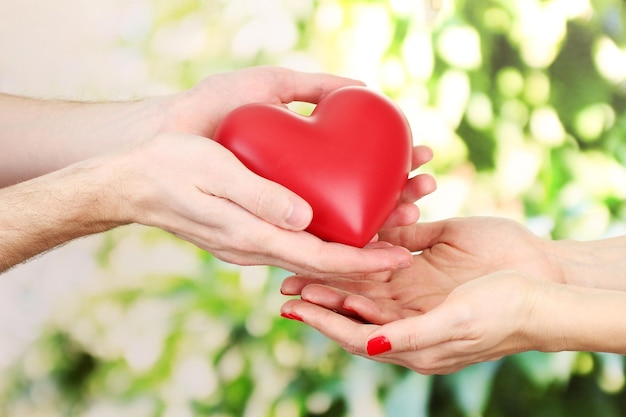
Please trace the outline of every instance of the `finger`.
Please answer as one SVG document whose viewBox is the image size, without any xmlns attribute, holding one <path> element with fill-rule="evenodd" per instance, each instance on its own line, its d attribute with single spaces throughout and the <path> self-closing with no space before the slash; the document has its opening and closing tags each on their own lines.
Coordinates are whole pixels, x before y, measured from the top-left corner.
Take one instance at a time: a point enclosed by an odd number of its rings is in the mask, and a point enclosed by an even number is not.
<svg viewBox="0 0 626 417">
<path fill-rule="evenodd" d="M 395 269 L 384 269 L 380 270 L 346 273 L 332 273 L 311 275 L 306 273 L 297 274 L 284 279 L 281 286 L 281 292 L 285 295 L 300 295 L 303 288 L 308 285 L 315 284 L 325 285 L 356 293 L 363 293 L 369 296 L 388 296 L 386 283 L 389 282 L 393 274 L 397 272 Z M 402 269 L 407 271 L 409 269 Z"/>
<path fill-rule="evenodd" d="M 382 282 L 371 281 L 365 278 L 356 279 L 338 278 L 320 278 L 313 282 L 309 279 L 307 284 L 303 286 L 300 292 L 302 299 L 325 307 L 331 309 L 344 308 L 346 299 L 352 295 L 356 294 L 369 299 L 393 299 L 388 290 L 388 285 Z"/>
<path fill-rule="evenodd" d="M 301 299 L 310 303 L 315 304 L 338 313 L 345 316 L 354 318 L 363 321 L 361 317 L 353 310 L 344 308 L 345 301 L 352 293 L 336 288 L 324 285 L 312 284 L 303 288 L 301 295 Z"/>
<path fill-rule="evenodd" d="M 449 318 L 449 314 L 445 308 L 436 308 L 431 311 L 423 315 L 410 317 L 400 320 L 393 321 L 382 326 L 370 335 L 368 339 L 366 348 L 369 354 L 373 356 L 380 354 L 396 354 L 404 352 L 418 351 L 442 344 L 454 340 L 455 332 L 455 327 Z"/>
<path fill-rule="evenodd" d="M 386 229 L 400 226 L 404 226 L 412 224 L 418 221 L 420 216 L 420 212 L 418 207 L 414 203 L 420 199 L 436 190 L 436 181 L 430 174 L 421 174 L 408 180 L 399 200 L 398 204 L 383 225 L 382 228 Z"/>
<path fill-rule="evenodd" d="M 349 353 L 359 355 L 366 355 L 365 347 L 368 336 L 376 327 L 375 325 L 360 323 L 319 306 L 300 300 L 289 300 L 281 307 L 281 315 L 296 318 L 301 321 L 314 328 L 327 337 L 337 342 Z"/>
<path fill-rule="evenodd" d="M 295 273 L 318 276 L 358 274 L 386 271 L 411 266 L 412 254 L 405 248 L 377 242 L 376 247 L 357 248 L 337 243 L 325 242 L 313 235 L 303 231 L 286 230 L 263 219 L 272 217 L 271 209 L 266 216 L 259 208 L 273 206 L 278 204 L 258 204 L 246 194 L 246 176 L 253 181 L 275 185 L 250 172 L 227 150 L 218 144 L 202 138 L 203 149 L 210 145 L 210 153 L 217 157 L 212 159 L 216 166 L 206 176 L 202 175 L 203 167 L 195 167 L 197 181 L 194 189 L 174 189 L 171 198 L 176 209 L 163 211 L 158 218 L 145 220 L 151 225 L 163 228 L 197 245 L 225 261 L 242 265 L 265 264 L 277 266 Z M 294 194 L 280 186 L 276 189 L 288 196 Z M 245 179 L 232 184 L 232 178 L 241 177 Z M 255 194 L 257 186 L 248 192 Z M 232 175 L 238 170 L 244 170 L 240 174 Z M 286 215 L 289 210 L 281 210 Z"/>
<path fill-rule="evenodd" d="M 388 316 L 385 312 L 375 301 L 367 297 L 357 294 L 350 294 L 343 300 L 342 310 L 350 312 L 353 316 L 358 317 L 365 323 L 369 323 L 381 325 L 391 321 L 386 319 Z"/>
<path fill-rule="evenodd" d="M 436 182 L 433 176 L 429 174 L 420 174 L 408 180 L 403 190 L 400 198 L 400 202 L 405 202 L 412 203 L 433 192 L 436 190 L 437 186 Z"/>
<path fill-rule="evenodd" d="M 375 300 L 361 294 L 348 294 L 343 301 L 342 310 L 346 311 L 355 316 L 360 317 L 362 321 L 380 325 L 404 318 L 403 311 L 398 309 L 398 306 L 391 306 L 385 300 L 379 299 Z"/>
<path fill-rule="evenodd" d="M 392 243 L 387 242 L 379 241 L 376 235 L 365 247 L 369 249 L 386 248 L 393 247 Z"/>
<path fill-rule="evenodd" d="M 240 207 L 238 212 L 235 216 L 236 209 L 231 210 L 229 217 L 232 221 L 229 230 L 222 230 L 220 246 L 224 248 L 223 255 L 228 255 L 227 261 L 239 264 L 265 264 L 277 266 L 294 273 L 313 277 L 356 276 L 375 273 L 387 273 L 392 270 L 408 268 L 413 260 L 411 253 L 405 248 L 397 246 L 374 248 L 358 248 L 337 243 L 325 242 L 307 232 L 285 230 L 265 222 Z M 237 252 L 229 254 L 227 249 L 236 244 Z"/>
<path fill-rule="evenodd" d="M 350 354 L 372 358 L 378 361 L 399 364 L 424 374 L 445 373 L 452 372 L 477 361 L 471 359 L 452 357 L 446 354 L 446 349 L 449 344 L 445 342 L 442 346 L 428 347 L 421 350 L 413 349 L 402 351 L 393 347 L 400 345 L 394 340 L 390 340 L 384 336 L 379 336 L 382 329 L 386 329 L 389 325 L 382 326 L 366 323 L 360 323 L 318 306 L 299 300 L 290 300 L 281 307 L 281 316 L 301 321 L 314 328 L 327 337 L 335 341 Z M 408 318 L 399 322 L 408 322 Z"/>
<path fill-rule="evenodd" d="M 324 97 L 331 92 L 340 88 L 350 86 L 362 86 L 365 84 L 360 81 L 335 75 L 323 73 L 311 73 L 281 69 L 278 68 L 276 74 L 279 78 L 279 82 L 282 87 L 281 92 L 281 98 L 284 103 L 288 103 L 294 101 L 300 101 L 312 103 L 317 103 Z"/>
<path fill-rule="evenodd" d="M 374 248 L 358 248 L 347 245 L 331 242 L 326 242 L 306 232 L 291 232 L 285 231 L 285 233 L 277 233 L 267 239 L 266 253 L 273 258 L 284 259 L 293 264 L 301 266 L 296 270 L 288 269 L 297 274 L 318 276 L 341 275 L 354 275 L 394 270 L 407 268 L 412 264 L 413 260 L 411 253 L 405 248 L 397 246 Z"/>
<path fill-rule="evenodd" d="M 327 284 L 311 283 L 304 285 L 300 291 L 302 300 L 334 311 L 347 317 L 355 318 L 363 322 L 367 322 L 377 324 L 383 324 L 403 318 L 402 311 L 398 311 L 397 306 L 385 306 L 384 299 L 378 298 L 376 288 L 370 285 L 366 285 L 367 281 L 362 282 L 346 280 L 341 281 L 335 280 Z M 354 293 L 345 289 L 350 288 L 354 290 Z M 320 278 L 319 282 L 325 281 Z M 374 297 L 378 300 L 374 302 Z M 312 281 L 308 279 L 304 281 Z"/>
<path fill-rule="evenodd" d="M 361 284 L 368 281 L 357 280 L 357 281 L 350 279 L 338 277 L 313 277 L 309 276 L 295 275 L 296 276 L 291 276 L 283 280 L 280 291 L 284 295 L 302 295 L 302 291 L 305 287 L 315 285 L 323 285 L 343 290 L 349 291 L 356 288 Z"/>
<path fill-rule="evenodd" d="M 433 159 L 433 152 L 431 148 L 427 146 L 422 145 L 418 145 L 413 147 L 412 156 L 412 166 L 411 170 L 417 169 L 423 165 L 427 163 Z"/>
<path fill-rule="evenodd" d="M 223 154 L 215 160 L 221 165 L 214 172 L 219 172 L 217 181 L 209 179 L 203 188 L 213 185 L 214 193 L 222 197 L 222 202 L 231 204 L 227 212 L 216 214 L 229 221 L 221 221 L 222 247 L 227 249 L 229 245 L 228 239 L 235 241 L 240 251 L 229 259 L 242 259 L 245 264 L 268 264 L 278 266 L 295 273 L 318 276 L 372 273 L 410 267 L 413 261 L 411 253 L 404 247 L 379 244 L 375 247 L 356 248 L 352 246 L 331 242 L 326 242 L 307 232 L 288 230 L 277 226 L 265 219 L 288 218 L 290 207 L 281 209 L 268 210 L 267 207 L 280 207 L 280 203 L 286 199 L 275 198 L 275 194 L 297 197 L 284 187 L 266 180 L 249 171 L 228 151 L 216 143 L 215 145 Z M 264 185 L 272 187 L 270 192 L 258 192 Z M 231 178 L 245 178 L 232 185 Z M 267 198 L 278 203 L 262 203 Z M 258 194 L 258 198 L 250 198 L 249 194 Z M 198 213 L 197 217 L 207 217 L 207 214 Z M 249 182 L 253 182 L 260 185 L 250 187 Z M 209 193 L 205 191 L 207 199 L 213 198 Z M 206 236 L 206 240 L 216 240 L 211 236 Z M 238 170 L 244 170 L 236 174 L 232 174 Z M 283 215 L 275 214 L 282 211 Z"/>
<path fill-rule="evenodd" d="M 411 203 L 402 203 L 397 205 L 385 222 L 381 227 L 381 229 L 388 229 L 401 226 L 405 226 L 413 224 L 419 220 L 420 214 L 420 210 L 415 204 Z"/>
<path fill-rule="evenodd" d="M 254 173 L 247 168 L 231 153 L 223 148 L 223 155 L 218 172 L 220 177 L 212 186 L 218 196 L 232 201 L 263 220 L 276 226 L 289 230 L 304 230 L 312 220 L 312 209 L 308 203 L 296 194 L 280 184 L 270 181 Z"/>
<path fill-rule="evenodd" d="M 363 274 L 351 274 L 345 277 L 335 276 L 318 276 L 316 277 L 304 275 L 296 275 L 285 278 L 282 283 L 280 290 L 283 295 L 300 295 L 303 288 L 309 285 L 316 284 L 324 285 L 334 287 L 343 290 L 370 296 L 385 296 L 384 283 L 388 282 L 392 273 L 391 271 L 385 270 L 386 271 Z"/>
<path fill-rule="evenodd" d="M 302 289 L 308 285 L 322 282 L 323 281 L 319 278 L 310 277 L 308 276 L 295 275 L 285 278 L 281 284 L 280 290 L 281 294 L 288 296 L 299 295 L 301 294 Z"/>
<path fill-rule="evenodd" d="M 429 248 L 442 241 L 442 236 L 446 226 L 445 222 L 441 221 L 439 222 L 423 222 L 412 224 L 412 225 L 381 230 L 379 233 L 380 239 L 386 241 L 395 245 L 402 246 L 413 252 L 423 250 Z"/>
<path fill-rule="evenodd" d="M 352 276 L 375 273 L 382 273 L 410 266 L 413 259 L 411 253 L 405 248 L 394 246 L 374 249 L 354 247 L 337 243 L 325 242 L 306 232 L 295 232 L 278 228 L 255 217 L 252 221 L 246 224 L 244 220 L 234 223 L 248 232 L 245 236 L 238 238 L 240 251 L 237 256 L 242 259 L 248 258 L 244 264 L 265 264 L 277 266 L 297 274 L 315 277 Z"/>
</svg>

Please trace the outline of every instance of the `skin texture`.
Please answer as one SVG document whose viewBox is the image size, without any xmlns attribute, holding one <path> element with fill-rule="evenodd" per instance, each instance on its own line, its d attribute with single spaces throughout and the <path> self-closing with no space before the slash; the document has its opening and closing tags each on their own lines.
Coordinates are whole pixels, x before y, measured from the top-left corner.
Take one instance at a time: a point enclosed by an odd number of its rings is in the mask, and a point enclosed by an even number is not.
<svg viewBox="0 0 626 417">
<path fill-rule="evenodd" d="M 0 94 L 0 184 L 4 186 L 0 191 L 0 271 L 5 270 L 38 254 L 78 237 L 133 223 L 161 228 L 206 250 L 225 261 L 243 265 L 272 264 L 294 272 L 316 275 L 361 273 L 408 267 L 413 259 L 408 249 L 385 242 L 374 242 L 362 249 L 322 241 L 304 231 L 312 217 L 311 207 L 296 194 L 247 170 L 229 151 L 209 139 L 224 116 L 232 109 L 251 102 L 285 105 L 293 101 L 317 102 L 328 93 L 344 86 L 362 84 L 357 81 L 327 74 L 310 74 L 272 67 L 257 67 L 208 77 L 193 88 L 175 95 L 124 103 L 76 103 L 36 100 Z M 398 206 L 384 227 L 414 223 L 420 215 L 414 201 L 434 190 L 435 183 L 432 176 L 417 175 L 408 182 Z M 413 153 L 413 165 L 416 169 L 433 157 L 429 148 L 416 146 Z"/>
<path fill-rule="evenodd" d="M 622 237 L 589 242 L 553 241 L 538 238 L 512 220 L 479 217 L 418 224 L 381 233 L 380 237 L 418 252 L 410 269 L 348 277 L 319 278 L 295 276 L 285 280 L 280 291 L 287 295 L 301 295 L 301 299 L 287 300 L 281 311 L 285 316 L 302 320 L 337 342 L 349 352 L 384 362 L 395 363 L 425 374 L 454 372 L 474 363 L 494 360 L 506 355 L 529 350 L 551 351 L 574 350 L 625 353 L 626 328 L 620 319 L 626 311 L 626 261 L 623 256 L 626 245 L 626 238 Z"/>
</svg>

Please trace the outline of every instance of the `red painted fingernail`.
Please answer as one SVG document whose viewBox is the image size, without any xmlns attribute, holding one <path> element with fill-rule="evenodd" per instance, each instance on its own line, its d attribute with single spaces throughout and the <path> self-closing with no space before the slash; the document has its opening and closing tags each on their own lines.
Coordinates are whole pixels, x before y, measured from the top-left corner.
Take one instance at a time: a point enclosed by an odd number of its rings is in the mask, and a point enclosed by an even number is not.
<svg viewBox="0 0 626 417">
<path fill-rule="evenodd" d="M 302 322 L 303 320 L 301 317 L 293 313 L 281 313 L 281 316 L 288 319 L 295 320 Z"/>
<path fill-rule="evenodd" d="M 378 336 L 368 341 L 367 346 L 367 351 L 370 356 L 381 354 L 391 350 L 391 344 L 388 339 L 384 336 Z"/>
</svg>

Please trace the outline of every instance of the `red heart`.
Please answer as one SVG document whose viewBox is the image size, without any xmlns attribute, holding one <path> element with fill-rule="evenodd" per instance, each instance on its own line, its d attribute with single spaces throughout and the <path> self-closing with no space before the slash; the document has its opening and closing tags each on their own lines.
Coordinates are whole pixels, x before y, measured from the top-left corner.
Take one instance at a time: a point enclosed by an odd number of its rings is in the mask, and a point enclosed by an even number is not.
<svg viewBox="0 0 626 417">
<path fill-rule="evenodd" d="M 345 87 L 332 92 L 320 101 L 310 116 L 303 116 L 276 105 L 250 104 L 237 108 L 227 115 L 216 131 L 214 139 L 230 150 L 251 170 L 294 191 L 313 207 L 313 219 L 307 230 L 321 239 L 361 247 L 370 241 L 396 206 L 410 171 L 412 140 L 410 128 L 404 116 L 391 100 L 364 87 Z"/>
</svg>

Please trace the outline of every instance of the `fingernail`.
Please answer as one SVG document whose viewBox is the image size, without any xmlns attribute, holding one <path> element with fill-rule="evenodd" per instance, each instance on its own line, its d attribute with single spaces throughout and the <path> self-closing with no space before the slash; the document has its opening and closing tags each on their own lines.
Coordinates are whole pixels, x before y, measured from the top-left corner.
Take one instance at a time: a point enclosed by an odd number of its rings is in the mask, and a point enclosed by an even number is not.
<svg viewBox="0 0 626 417">
<path fill-rule="evenodd" d="M 381 354 L 391 350 L 391 345 L 388 339 L 384 336 L 378 336 L 368 341 L 367 346 L 367 351 L 370 356 Z"/>
<path fill-rule="evenodd" d="M 311 208 L 305 203 L 299 200 L 292 201 L 292 206 L 291 211 L 289 215 L 286 220 L 287 224 L 296 229 L 302 229 L 306 228 L 309 224 L 311 220 Z"/>
<path fill-rule="evenodd" d="M 398 270 L 399 269 L 405 269 L 411 266 L 411 263 L 409 262 L 402 262 L 397 265 Z"/>
<path fill-rule="evenodd" d="M 355 311 L 352 307 L 344 305 L 341 307 L 347 311 L 354 313 L 356 313 L 356 309 Z"/>
<path fill-rule="evenodd" d="M 293 313 L 281 313 L 281 316 L 288 319 L 302 322 L 303 320 L 301 317 Z"/>
</svg>

